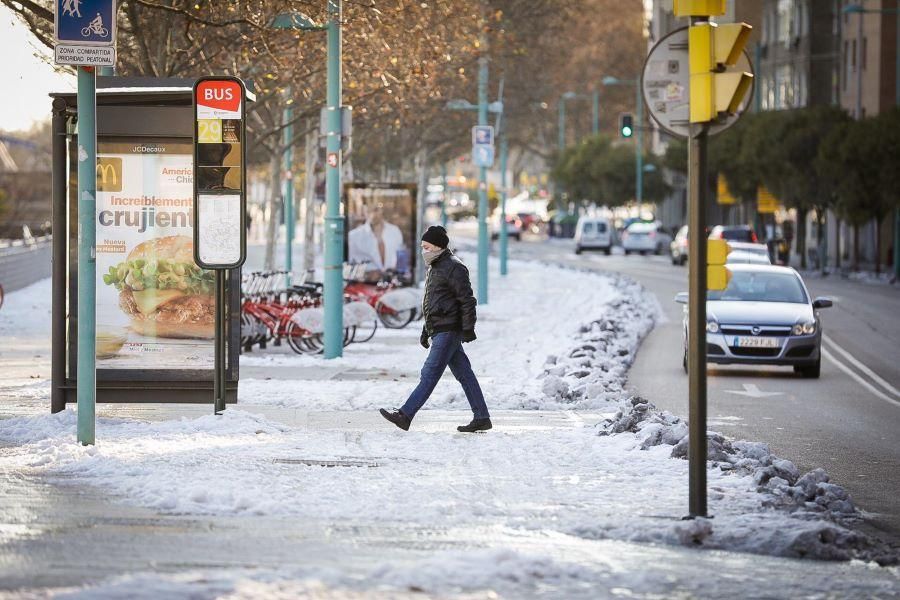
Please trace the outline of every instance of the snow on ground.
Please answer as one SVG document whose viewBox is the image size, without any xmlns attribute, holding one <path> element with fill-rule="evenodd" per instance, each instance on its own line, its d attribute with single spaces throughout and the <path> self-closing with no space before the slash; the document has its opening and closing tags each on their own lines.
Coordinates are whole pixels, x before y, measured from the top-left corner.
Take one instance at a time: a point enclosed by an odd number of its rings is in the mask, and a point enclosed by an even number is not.
<svg viewBox="0 0 900 600">
<path fill-rule="evenodd" d="M 46 338 L 49 348 L 49 343 L 51 324 L 51 304 L 50 299 L 52 288 L 50 278 L 37 282 L 20 290 L 7 293 L 0 311 L 0 336 L 26 337 L 31 338 Z"/>
<path fill-rule="evenodd" d="M 625 374 L 640 341 L 662 314 L 658 302 L 632 280 L 617 276 L 601 277 L 563 268 L 513 261 L 510 267 L 515 276 L 493 280 L 488 306 L 478 307 L 477 342 L 465 346 L 491 409 L 610 409 L 609 401 L 620 397 Z M 418 345 L 421 323 L 414 323 L 403 330 L 378 330 L 372 342 L 348 346 L 342 358 L 327 362 L 328 369 L 400 371 L 404 378 L 348 380 L 294 379 L 271 381 L 242 377 L 239 392 L 240 404 L 264 404 L 308 409 L 357 410 L 401 405 L 417 383 L 418 371 L 428 352 Z M 568 352 L 583 323 L 605 316 L 614 318 L 618 327 L 606 342 L 610 345 L 607 377 L 584 394 L 561 396 L 543 379 L 547 358 Z M 242 355 L 241 367 L 284 366 L 308 367 L 323 364 L 320 358 L 290 355 L 285 348 Z M 426 410 L 469 407 L 461 390 L 448 371 L 426 406 Z"/>
<path fill-rule="evenodd" d="M 493 286 L 491 304 L 479 311 L 478 342 L 466 346 L 495 414 L 495 430 L 483 435 L 456 434 L 448 424 L 434 425 L 448 414 L 440 409 L 459 409 L 462 423 L 468 406 L 455 381 L 447 378 L 408 434 L 374 416 L 357 427 L 291 427 L 254 413 L 254 406 L 268 404 L 312 410 L 360 410 L 401 403 L 415 382 L 413 378 L 425 354 L 417 345 L 418 331 L 379 332 L 378 344 L 354 346 L 345 358 L 327 364 L 344 370 L 367 369 L 364 380 L 258 379 L 241 382 L 239 405 L 222 415 L 150 423 L 128 418 L 100 418 L 97 425 L 97 446 L 82 447 L 74 441 L 75 412 L 0 420 L 0 440 L 15 445 L 0 451 L 0 468 L 104 487 L 112 499 L 172 514 L 280 517 L 364 527 L 377 523 L 406 528 L 508 531 L 572 539 L 725 549 L 792 557 L 887 559 L 871 540 L 844 527 L 841 520 L 858 514 L 844 491 L 819 470 L 801 477 L 794 465 L 771 455 L 763 444 L 732 442 L 711 434 L 709 479 L 711 520 L 681 521 L 687 502 L 686 428 L 684 422 L 624 393 L 625 374 L 640 341 L 658 313 L 658 305 L 639 285 L 622 276 L 602 276 L 535 264 L 515 263 L 508 281 Z M 485 559 L 529 587 L 542 578 L 593 578 L 579 568 L 529 554 L 508 554 L 501 548 Z M 443 592 L 457 587 L 404 573 L 389 565 L 376 579 L 383 586 Z M 245 365 L 314 366 L 318 358 L 253 356 Z M 445 580 L 470 574 L 475 561 L 445 557 L 440 566 Z M 328 467 L 346 460 L 357 467 Z M 888 571 L 888 581 L 896 581 L 896 571 Z"/>
</svg>

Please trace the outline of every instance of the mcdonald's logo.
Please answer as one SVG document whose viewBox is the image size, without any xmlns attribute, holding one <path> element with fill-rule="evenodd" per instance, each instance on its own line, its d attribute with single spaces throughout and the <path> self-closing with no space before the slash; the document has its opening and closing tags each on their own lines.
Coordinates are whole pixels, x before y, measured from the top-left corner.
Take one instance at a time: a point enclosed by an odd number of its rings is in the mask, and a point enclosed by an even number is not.
<svg viewBox="0 0 900 600">
<path fill-rule="evenodd" d="M 122 191 L 122 159 L 115 157 L 98 157 L 96 170 L 97 178 L 96 186 L 98 191 L 109 192 L 118 192 Z"/>
</svg>

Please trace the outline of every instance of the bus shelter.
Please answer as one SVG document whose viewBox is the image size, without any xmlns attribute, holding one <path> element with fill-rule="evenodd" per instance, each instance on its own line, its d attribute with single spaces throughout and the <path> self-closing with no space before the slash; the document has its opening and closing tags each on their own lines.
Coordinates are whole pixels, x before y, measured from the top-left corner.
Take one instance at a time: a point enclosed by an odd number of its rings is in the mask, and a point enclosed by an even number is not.
<svg viewBox="0 0 900 600">
<path fill-rule="evenodd" d="M 213 403 L 215 290 L 213 273 L 199 268 L 193 261 L 193 120 L 192 79 L 113 77 L 98 77 L 96 114 L 97 148 L 96 243 L 96 401 L 110 403 Z M 51 412 L 62 411 L 67 403 L 76 403 L 78 253 L 77 248 L 78 203 L 77 198 L 77 95 L 73 93 L 52 94 L 52 228 L 52 337 Z M 227 314 L 226 401 L 236 403 L 239 374 L 241 269 L 227 270 L 226 285 Z"/>
</svg>

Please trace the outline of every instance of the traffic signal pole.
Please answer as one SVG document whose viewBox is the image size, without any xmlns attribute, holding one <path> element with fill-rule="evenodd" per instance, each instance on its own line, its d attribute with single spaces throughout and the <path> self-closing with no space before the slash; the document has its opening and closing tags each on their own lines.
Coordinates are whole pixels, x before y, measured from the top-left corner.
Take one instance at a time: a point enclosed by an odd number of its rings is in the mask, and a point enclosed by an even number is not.
<svg viewBox="0 0 900 600">
<path fill-rule="evenodd" d="M 688 228 L 689 262 L 688 339 L 689 414 L 689 512 L 691 517 L 705 517 L 707 513 L 707 438 L 706 321 L 707 260 L 706 225 L 708 124 L 695 122 L 691 127 L 688 151 L 689 170 L 688 181 Z"/>
</svg>

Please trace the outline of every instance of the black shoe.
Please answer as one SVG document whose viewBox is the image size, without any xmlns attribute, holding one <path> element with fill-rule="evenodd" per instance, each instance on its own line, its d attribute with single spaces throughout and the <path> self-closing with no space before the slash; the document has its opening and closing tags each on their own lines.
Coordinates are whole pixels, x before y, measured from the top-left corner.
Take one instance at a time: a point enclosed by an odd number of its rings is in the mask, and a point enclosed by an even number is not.
<svg viewBox="0 0 900 600">
<path fill-rule="evenodd" d="M 490 418 L 486 418 L 482 419 L 474 419 L 467 425 L 457 427 L 458 432 L 471 432 L 486 431 L 492 429 L 492 424 Z"/>
<path fill-rule="evenodd" d="M 390 412 L 382 408 L 383 409 L 379 409 L 381 415 L 386 419 L 391 422 L 404 431 L 408 431 L 411 423 L 411 420 L 398 410 L 396 411 Z"/>
</svg>

